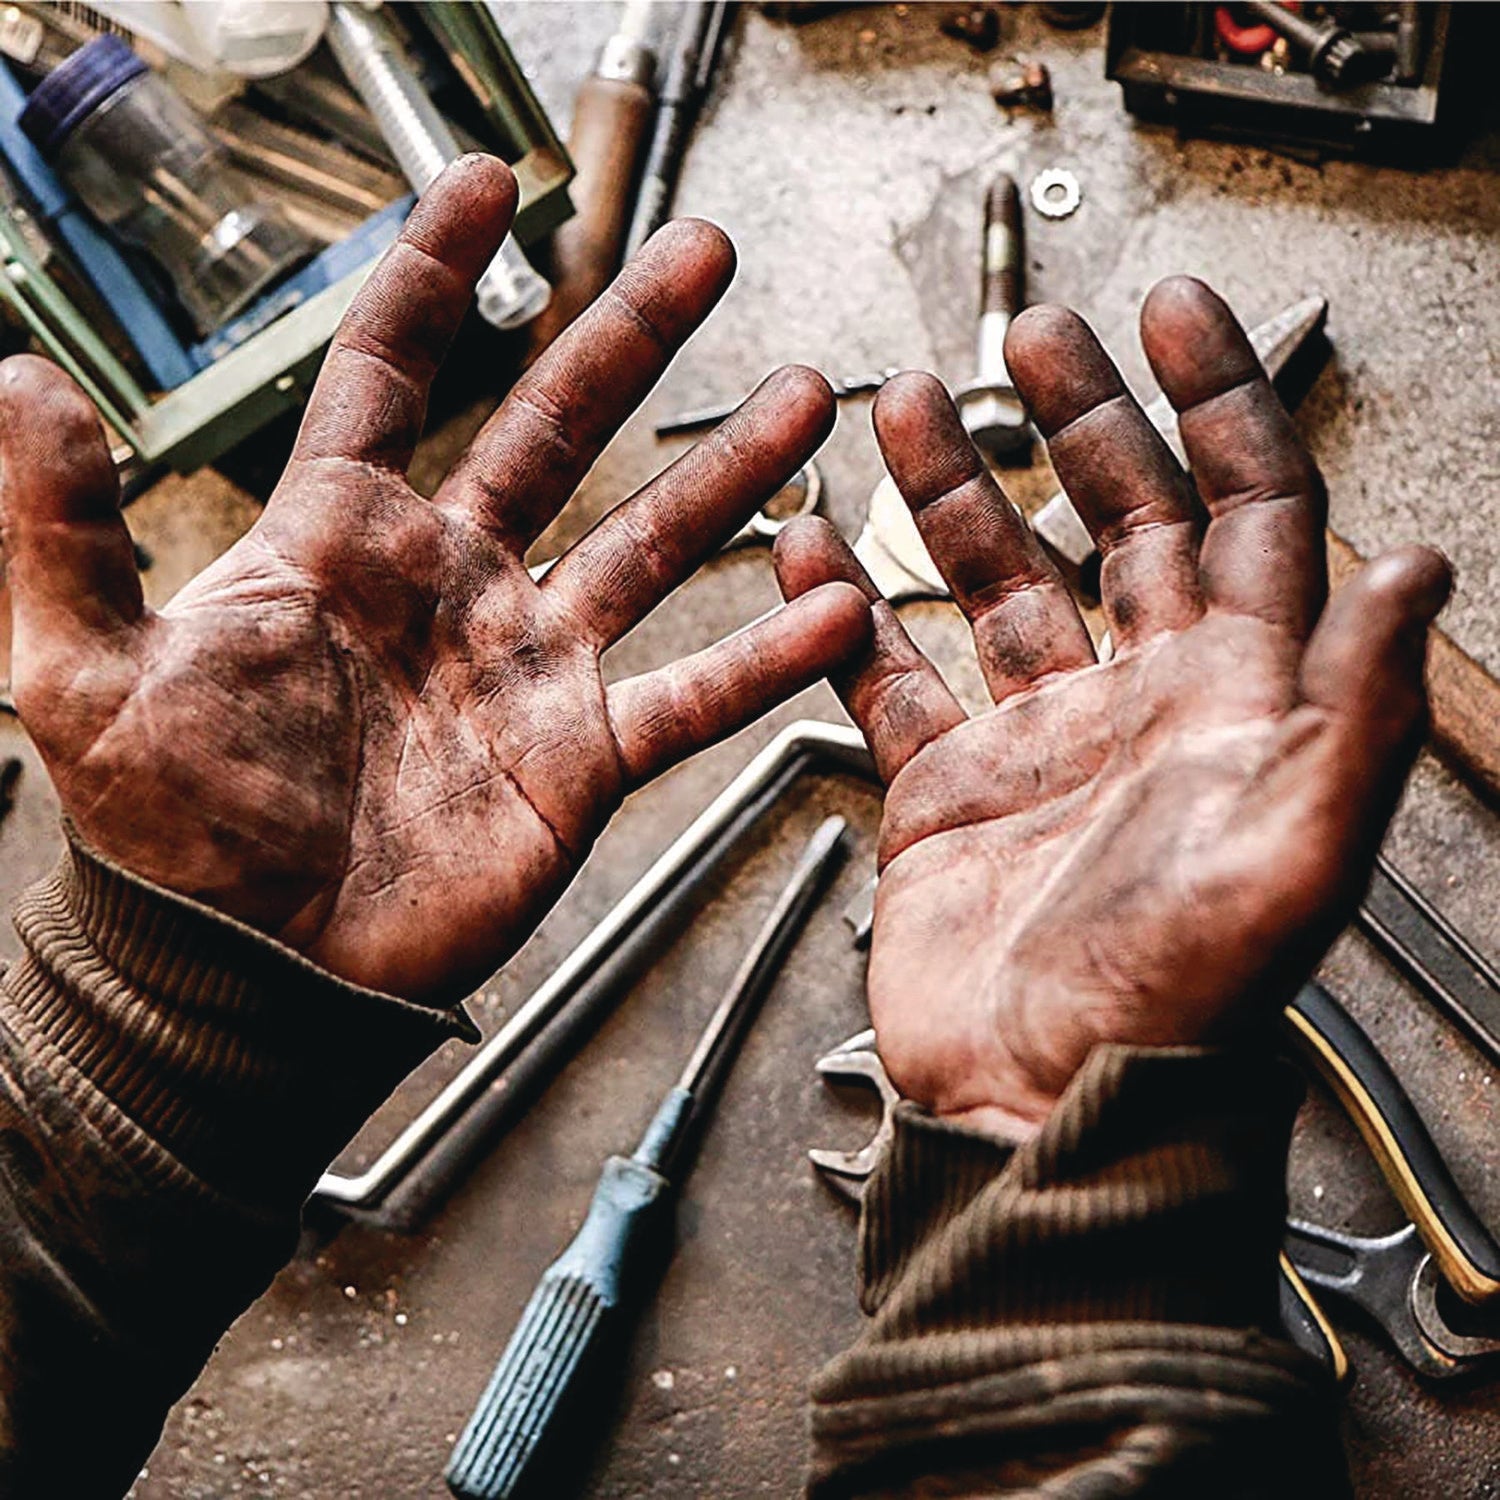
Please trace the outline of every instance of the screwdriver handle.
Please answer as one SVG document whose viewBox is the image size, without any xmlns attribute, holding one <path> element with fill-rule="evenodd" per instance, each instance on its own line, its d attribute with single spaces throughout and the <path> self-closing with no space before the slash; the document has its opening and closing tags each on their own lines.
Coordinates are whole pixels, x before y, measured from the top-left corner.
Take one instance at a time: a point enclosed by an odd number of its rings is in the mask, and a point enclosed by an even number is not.
<svg viewBox="0 0 1500 1500">
<path fill-rule="evenodd" d="M 542 1276 L 508 1345 L 451 1456 L 445 1478 L 452 1493 L 464 1500 L 518 1500 L 526 1494 L 543 1492 L 540 1480 L 552 1457 L 553 1441 L 576 1397 L 612 1367 L 612 1349 L 621 1330 L 622 1306 L 631 1293 L 644 1252 L 662 1227 L 673 1202 L 666 1177 L 640 1161 L 614 1155 L 607 1160 L 583 1226 L 571 1244 Z"/>
<path fill-rule="evenodd" d="M 651 124 L 654 97 L 642 78 L 621 70 L 605 75 L 608 54 L 596 73 L 582 83 L 577 94 L 568 148 L 576 173 L 568 189 L 576 212 L 553 233 L 550 258 L 554 287 L 553 302 L 529 325 L 526 362 L 535 360 L 578 315 L 601 294 L 620 267 L 641 151 Z M 651 75 L 651 53 L 638 47 L 633 54 L 611 53 L 623 70 L 634 60 L 645 79 Z"/>
</svg>

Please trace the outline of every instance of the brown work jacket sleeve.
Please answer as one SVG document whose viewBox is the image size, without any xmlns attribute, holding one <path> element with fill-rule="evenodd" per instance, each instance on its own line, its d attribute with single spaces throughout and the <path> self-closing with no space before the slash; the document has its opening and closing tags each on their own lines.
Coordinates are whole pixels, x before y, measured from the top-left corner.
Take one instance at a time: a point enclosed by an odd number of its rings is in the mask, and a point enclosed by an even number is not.
<svg viewBox="0 0 1500 1500">
<path fill-rule="evenodd" d="M 1182 1497 L 1240 1500 L 1348 1494 L 1329 1381 L 1280 1332 L 1277 1270 L 1289 1132 L 1303 1090 L 1289 1066 L 1264 1053 L 1102 1046 L 1095 1050 L 1039 1133 L 1020 1147 L 936 1121 L 908 1103 L 898 1107 L 895 1140 L 868 1190 L 861 1221 L 861 1298 L 869 1320 L 859 1342 L 820 1373 L 813 1390 L 811 1495 L 821 1500 L 850 1496 L 1045 1496 L 1052 1500 Z"/>
<path fill-rule="evenodd" d="M 20 898 L 14 917 L 25 951 L 0 984 L 0 1495 L 119 1500 L 158 1438 L 168 1408 L 189 1386 L 228 1324 L 261 1292 L 295 1248 L 300 1208 L 319 1174 L 402 1076 L 448 1036 L 474 1036 L 469 1018 L 347 986 L 261 935 L 111 867 L 72 840 L 56 872 Z"/>
<path fill-rule="evenodd" d="M 1299 1091 L 1291 1073 L 1265 1056 L 1097 1050 L 1039 1136 L 1021 1148 L 939 1124 L 907 1106 L 865 1207 L 861 1268 L 868 1333 L 816 1383 L 813 1494 L 990 1496 L 1027 1493 L 1092 1500 L 1149 1495 L 1326 1497 L 1344 1488 L 1326 1384 L 1278 1335 L 1275 1271 L 1287 1136 Z M 23 953 L 0 986 L 0 1496 L 120 1497 L 217 1340 L 294 1250 L 300 1206 L 323 1168 L 402 1076 L 448 1036 L 474 1036 L 468 1018 L 345 985 L 263 936 L 108 865 L 72 840 L 56 872 L 17 903 Z"/>
</svg>

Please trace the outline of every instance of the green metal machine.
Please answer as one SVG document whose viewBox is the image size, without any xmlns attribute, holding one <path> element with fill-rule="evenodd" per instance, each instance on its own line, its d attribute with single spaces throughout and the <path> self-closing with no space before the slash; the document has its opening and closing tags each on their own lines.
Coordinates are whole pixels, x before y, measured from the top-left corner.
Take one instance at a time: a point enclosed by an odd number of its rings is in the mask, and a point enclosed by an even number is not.
<svg viewBox="0 0 1500 1500">
<path fill-rule="evenodd" d="M 290 308 L 170 391 L 148 392 L 42 264 L 13 217 L 0 213 L 0 292 L 42 348 L 84 386 L 139 467 L 167 466 L 185 473 L 209 462 L 281 413 L 302 406 L 339 319 L 380 255 L 397 234 L 404 214 L 396 209 L 368 220 L 354 245 L 354 262 L 329 284 Z M 515 60 L 487 4 L 435 2 L 412 6 L 487 122 L 490 137 L 481 144 L 503 156 L 515 171 L 521 195 L 514 233 L 523 246 L 542 238 L 573 211 L 566 189 L 574 170 L 565 150 Z"/>
</svg>

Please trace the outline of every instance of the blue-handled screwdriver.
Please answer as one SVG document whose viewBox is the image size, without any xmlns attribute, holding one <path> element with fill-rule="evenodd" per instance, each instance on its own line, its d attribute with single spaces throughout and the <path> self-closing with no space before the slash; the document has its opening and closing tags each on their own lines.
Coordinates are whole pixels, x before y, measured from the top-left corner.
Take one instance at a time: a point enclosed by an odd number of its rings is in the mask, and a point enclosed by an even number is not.
<svg viewBox="0 0 1500 1500">
<path fill-rule="evenodd" d="M 522 1500 L 525 1496 L 557 1492 L 546 1484 L 555 1464 L 578 1462 L 578 1440 L 559 1444 L 559 1437 L 578 1412 L 578 1401 L 613 1368 L 635 1299 L 652 1282 L 653 1263 L 671 1256 L 672 1169 L 783 960 L 841 855 L 846 823 L 836 816 L 820 824 L 705 1029 L 676 1086 L 665 1097 L 632 1157 L 612 1156 L 606 1162 L 584 1223 L 572 1243 L 542 1276 L 507 1347 L 450 1458 L 445 1480 L 460 1500 Z"/>
</svg>

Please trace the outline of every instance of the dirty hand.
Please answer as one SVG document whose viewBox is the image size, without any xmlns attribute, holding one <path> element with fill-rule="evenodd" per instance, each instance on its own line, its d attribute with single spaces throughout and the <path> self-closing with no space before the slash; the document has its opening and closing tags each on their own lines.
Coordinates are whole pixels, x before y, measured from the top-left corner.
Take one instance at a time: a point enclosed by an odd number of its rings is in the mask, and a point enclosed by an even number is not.
<svg viewBox="0 0 1500 1500">
<path fill-rule="evenodd" d="M 567 883 L 625 793 L 816 679 L 868 639 L 868 607 L 851 587 L 826 588 L 698 655 L 605 687 L 599 655 L 666 596 L 802 464 L 830 429 L 833 404 L 825 382 L 807 370 L 781 370 L 714 434 L 616 509 L 535 584 L 521 558 L 724 290 L 733 271 L 732 248 L 714 227 L 683 221 L 664 229 L 507 397 L 430 502 L 405 482 L 435 370 L 514 214 L 515 179 L 493 158 L 466 157 L 438 179 L 352 305 L 327 355 L 286 473 L 255 528 L 157 614 L 145 608 L 107 450 L 93 407 L 57 368 L 27 356 L 0 365 L 0 519 L 14 615 L 13 695 L 82 840 L 122 866 L 268 932 L 347 980 L 416 999 L 455 1000 L 514 952 Z"/>
<path fill-rule="evenodd" d="M 1287 1001 L 1351 913 L 1423 733 L 1425 632 L 1450 587 L 1444 560 L 1425 548 L 1403 548 L 1371 563 L 1327 605 L 1322 482 L 1227 307 L 1201 283 L 1181 278 L 1157 286 L 1142 311 L 1142 340 L 1158 381 L 1176 408 L 1193 475 L 1185 476 L 1083 321 L 1061 308 L 1035 308 L 1016 321 L 1006 347 L 1008 366 L 1048 445 L 1053 464 L 1103 553 L 1101 592 L 1116 654 L 1101 665 L 1066 587 L 974 453 L 941 386 L 926 376 L 906 375 L 886 386 L 874 414 L 881 448 L 932 555 L 969 620 L 994 707 L 970 719 L 882 602 L 876 603 L 873 645 L 840 683 L 888 784 L 869 981 L 870 1007 L 887 1067 L 901 1091 L 942 1115 L 1015 1134 L 1036 1128 L 1097 1041 L 1160 1045 L 1214 1041 L 1262 1024 Z M 805 522 L 782 535 L 777 566 L 788 598 L 843 579 L 878 597 L 847 548 L 827 526 Z"/>
</svg>

